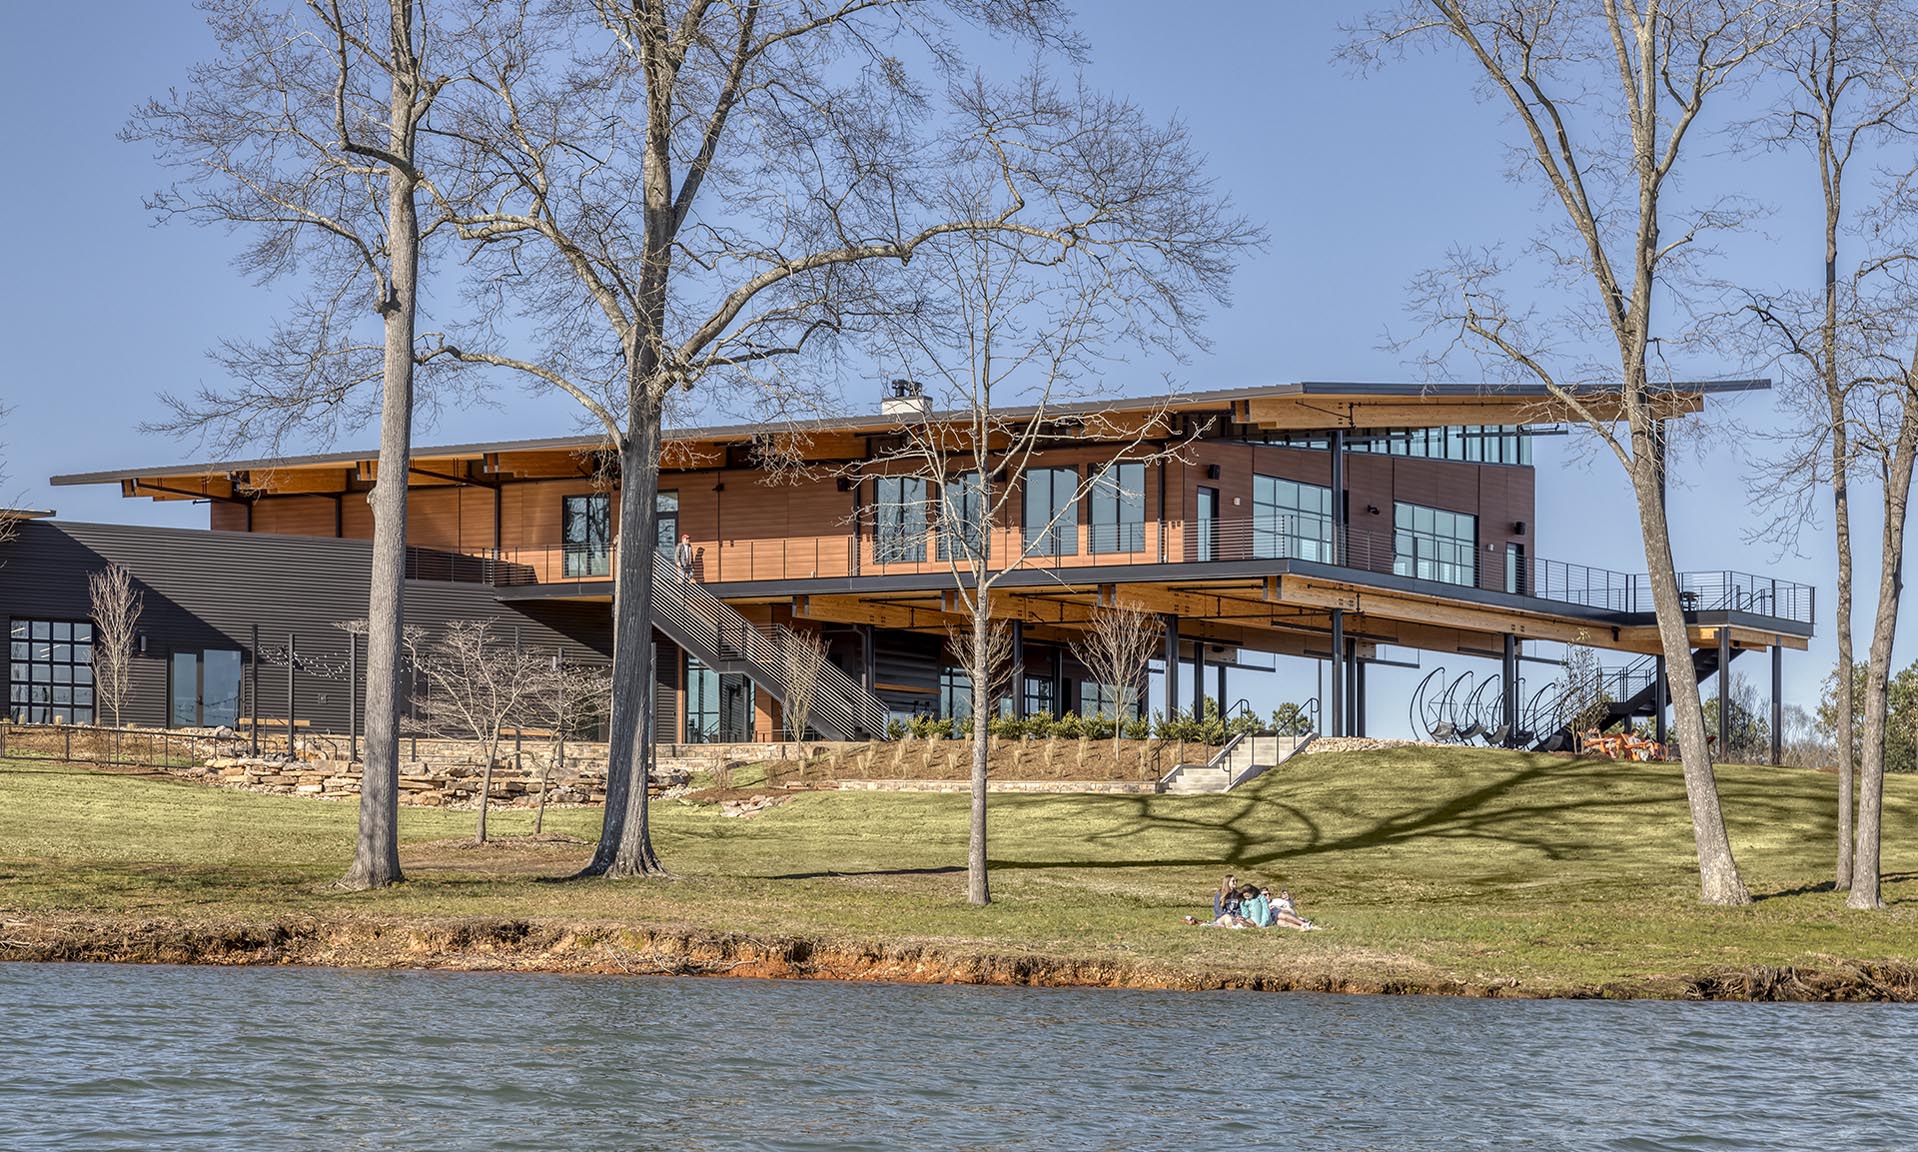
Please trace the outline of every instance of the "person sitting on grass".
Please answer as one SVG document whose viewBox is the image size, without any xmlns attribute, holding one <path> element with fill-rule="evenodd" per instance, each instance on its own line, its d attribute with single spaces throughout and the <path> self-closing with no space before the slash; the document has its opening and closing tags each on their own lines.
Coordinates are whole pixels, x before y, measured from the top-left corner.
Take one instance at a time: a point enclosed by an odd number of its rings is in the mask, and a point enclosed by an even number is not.
<svg viewBox="0 0 1918 1152">
<path fill-rule="evenodd" d="M 1237 884 L 1235 875 L 1228 874 L 1224 878 L 1219 888 L 1214 895 L 1212 913 L 1212 919 L 1216 921 L 1227 914 L 1236 914 L 1239 901 Z"/>
<path fill-rule="evenodd" d="M 1318 929 L 1318 925 L 1298 915 L 1291 893 L 1287 890 L 1282 890 L 1277 897 L 1273 898 L 1262 890 L 1262 895 L 1267 896 L 1269 920 L 1266 926 L 1290 928 L 1302 931 Z"/>
</svg>

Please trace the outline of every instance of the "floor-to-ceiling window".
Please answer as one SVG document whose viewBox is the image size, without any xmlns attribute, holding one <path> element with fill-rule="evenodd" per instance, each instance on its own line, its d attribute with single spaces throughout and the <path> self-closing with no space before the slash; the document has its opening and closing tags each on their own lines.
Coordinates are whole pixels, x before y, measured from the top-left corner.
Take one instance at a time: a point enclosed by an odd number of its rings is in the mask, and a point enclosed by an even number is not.
<svg viewBox="0 0 1918 1152">
<path fill-rule="evenodd" d="M 1024 537 L 1028 554 L 1058 556 L 1078 553 L 1078 497 L 1079 474 L 1075 468 L 1033 468 L 1024 473 Z"/>
<path fill-rule="evenodd" d="M 1220 539 L 1220 494 L 1217 488 L 1202 486 L 1196 489 L 1192 548 L 1194 561 L 1209 562 L 1219 558 L 1218 551 Z"/>
<path fill-rule="evenodd" d="M 1395 505 L 1394 572 L 1399 575 L 1465 586 L 1476 585 L 1476 516 L 1400 502 Z"/>
<path fill-rule="evenodd" d="M 685 743 L 738 742 L 752 739 L 753 693 L 751 682 L 744 675 L 719 673 L 689 655 L 686 659 L 684 730 Z"/>
<path fill-rule="evenodd" d="M 562 517 L 562 572 L 565 577 L 602 577 L 610 574 L 612 538 L 610 494 L 599 493 L 563 496 Z"/>
<path fill-rule="evenodd" d="M 964 669 L 953 666 L 943 666 L 940 671 L 939 686 L 939 717 L 947 719 L 968 718 L 972 711 L 972 688 L 970 676 Z"/>
<path fill-rule="evenodd" d="M 945 479 L 940 516 L 943 556 L 953 559 L 985 558 L 988 554 L 988 542 L 981 530 L 980 519 L 987 498 L 978 471 L 969 471 Z"/>
<path fill-rule="evenodd" d="M 916 477 L 877 477 L 874 482 L 874 556 L 878 563 L 922 562 L 927 558 L 927 523 L 926 480 Z"/>
<path fill-rule="evenodd" d="M 15 721 L 26 723 L 91 723 L 95 722 L 93 664 L 94 640 L 93 624 L 82 622 L 15 619 L 10 622 L 10 687 L 8 715 Z"/>
<path fill-rule="evenodd" d="M 1253 541 L 1255 559 L 1292 558 L 1316 561 L 1329 561 L 1332 554 L 1332 493 L 1330 488 L 1262 475 L 1255 475 L 1253 485 L 1254 524 Z"/>
<path fill-rule="evenodd" d="M 675 490 L 656 492 L 656 545 L 661 556 L 671 557 L 675 554 L 679 536 L 679 493 Z"/>
<path fill-rule="evenodd" d="M 1137 553 L 1145 550 L 1145 464 L 1135 461 L 1123 461 L 1112 465 L 1093 485 L 1090 497 L 1090 551 L 1094 553 Z"/>
</svg>

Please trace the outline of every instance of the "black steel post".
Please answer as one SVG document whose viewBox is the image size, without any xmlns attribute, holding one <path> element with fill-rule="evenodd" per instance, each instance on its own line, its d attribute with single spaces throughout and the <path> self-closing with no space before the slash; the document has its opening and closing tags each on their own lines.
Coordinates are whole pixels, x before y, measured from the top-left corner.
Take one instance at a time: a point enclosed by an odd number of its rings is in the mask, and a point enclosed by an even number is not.
<svg viewBox="0 0 1918 1152">
<path fill-rule="evenodd" d="M 1669 685 L 1666 674 L 1666 662 L 1663 655 L 1656 655 L 1655 659 L 1654 678 L 1655 738 L 1662 747 L 1667 741 L 1668 736 L 1667 719 L 1667 711 L 1669 704 Z"/>
<path fill-rule="evenodd" d="M 259 629 L 257 623 L 251 627 L 251 644 L 249 654 L 249 708 L 251 725 L 251 754 L 257 757 L 260 753 L 259 732 L 260 710 L 259 685 Z"/>
<path fill-rule="evenodd" d="M 1782 736 L 1783 714 L 1782 689 L 1782 637 L 1774 636 L 1771 652 L 1771 733 L 1770 762 L 1772 766 L 1779 766 L 1782 758 Z"/>
<path fill-rule="evenodd" d="M 1178 615 L 1167 614 L 1164 618 L 1165 714 L 1169 719 L 1176 713 L 1178 706 L 1180 641 Z"/>
<path fill-rule="evenodd" d="M 347 700 L 349 712 L 349 765 L 357 761 L 358 710 L 358 694 L 357 635 L 348 631 L 348 683 Z"/>
<path fill-rule="evenodd" d="M 1230 704 L 1228 688 L 1228 663 L 1222 662 L 1217 665 L 1218 679 L 1218 697 L 1220 713 L 1224 716 Z"/>
<path fill-rule="evenodd" d="M 1507 633 L 1503 638 L 1503 663 L 1502 722 L 1506 730 L 1505 747 L 1516 747 L 1516 735 L 1518 724 L 1518 669 L 1517 644 L 1515 636 Z"/>
<path fill-rule="evenodd" d="M 289 631 L 287 649 L 287 682 L 286 715 L 288 738 L 287 743 L 289 759 L 297 759 L 294 737 L 296 713 L 295 691 L 296 685 L 296 636 Z"/>
<path fill-rule="evenodd" d="M 1330 611 L 1331 645 L 1329 676 L 1330 699 L 1327 711 L 1331 719 L 1332 735 L 1336 737 L 1345 735 L 1344 666 L 1345 644 L 1343 614 L 1342 609 L 1335 608 Z"/>
<path fill-rule="evenodd" d="M 1354 640 L 1351 664 L 1353 680 L 1351 734 L 1360 737 L 1367 736 L 1367 683 L 1366 662 L 1356 654 L 1356 644 Z"/>
<path fill-rule="evenodd" d="M 1020 720 L 1026 719 L 1025 664 L 1023 622 L 1015 619 L 1011 625 L 1011 665 L 1009 690 L 1011 694 L 1014 718 Z M 979 691 L 979 687 L 975 686 L 974 690 Z"/>
<path fill-rule="evenodd" d="M 1205 697 L 1205 641 L 1201 638 L 1195 638 L 1194 643 L 1192 699 L 1192 711 L 1195 719 L 1204 716 L 1203 704 Z"/>
</svg>

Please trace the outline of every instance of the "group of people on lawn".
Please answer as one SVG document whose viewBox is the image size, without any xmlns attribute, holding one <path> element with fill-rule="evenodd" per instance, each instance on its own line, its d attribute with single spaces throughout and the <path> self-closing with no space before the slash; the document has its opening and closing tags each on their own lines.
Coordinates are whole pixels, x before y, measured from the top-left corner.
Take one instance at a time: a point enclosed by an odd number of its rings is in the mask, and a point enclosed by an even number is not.
<svg viewBox="0 0 1918 1152">
<path fill-rule="evenodd" d="M 1190 925 L 1240 929 L 1249 928 L 1288 928 L 1301 931 L 1316 930 L 1318 926 L 1298 914 L 1289 890 L 1282 890 L 1275 896 L 1266 888 L 1252 884 L 1240 885 L 1234 875 L 1227 875 L 1214 895 L 1212 920 L 1201 920 L 1188 914 L 1183 921 Z"/>
</svg>

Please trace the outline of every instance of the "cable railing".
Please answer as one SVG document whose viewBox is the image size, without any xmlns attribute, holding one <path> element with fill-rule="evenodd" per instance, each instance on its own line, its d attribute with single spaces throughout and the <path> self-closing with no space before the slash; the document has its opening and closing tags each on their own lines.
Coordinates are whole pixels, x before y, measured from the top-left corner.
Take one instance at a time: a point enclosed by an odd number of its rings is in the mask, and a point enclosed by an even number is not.
<svg viewBox="0 0 1918 1152">
<path fill-rule="evenodd" d="M 1293 560 L 1414 579 L 1438 592 L 1449 585 L 1567 604 L 1610 614 L 1648 615 L 1655 611 L 1649 576 L 1533 556 L 1515 541 L 1491 550 L 1477 540 L 1359 525 L 1334 528 L 1327 516 L 1283 515 L 1060 526 L 1030 534 L 1016 526 L 993 528 L 983 543 L 993 568 L 1014 567 L 1055 570 L 1079 567 Z M 867 527 L 824 534 L 726 540 L 695 545 L 691 573 L 694 583 L 721 584 L 877 575 L 936 575 L 953 571 L 947 536 L 928 528 L 909 535 L 873 531 Z M 617 569 L 617 548 L 610 542 L 492 550 L 470 555 L 415 548 L 408 551 L 408 578 L 474 581 L 505 587 L 568 582 L 610 582 Z M 1686 612 L 1732 611 L 1809 626 L 1816 615 L 1815 590 L 1809 585 L 1728 570 L 1678 573 L 1679 602 Z M 662 550 L 658 567 L 676 569 L 675 558 Z"/>
</svg>

